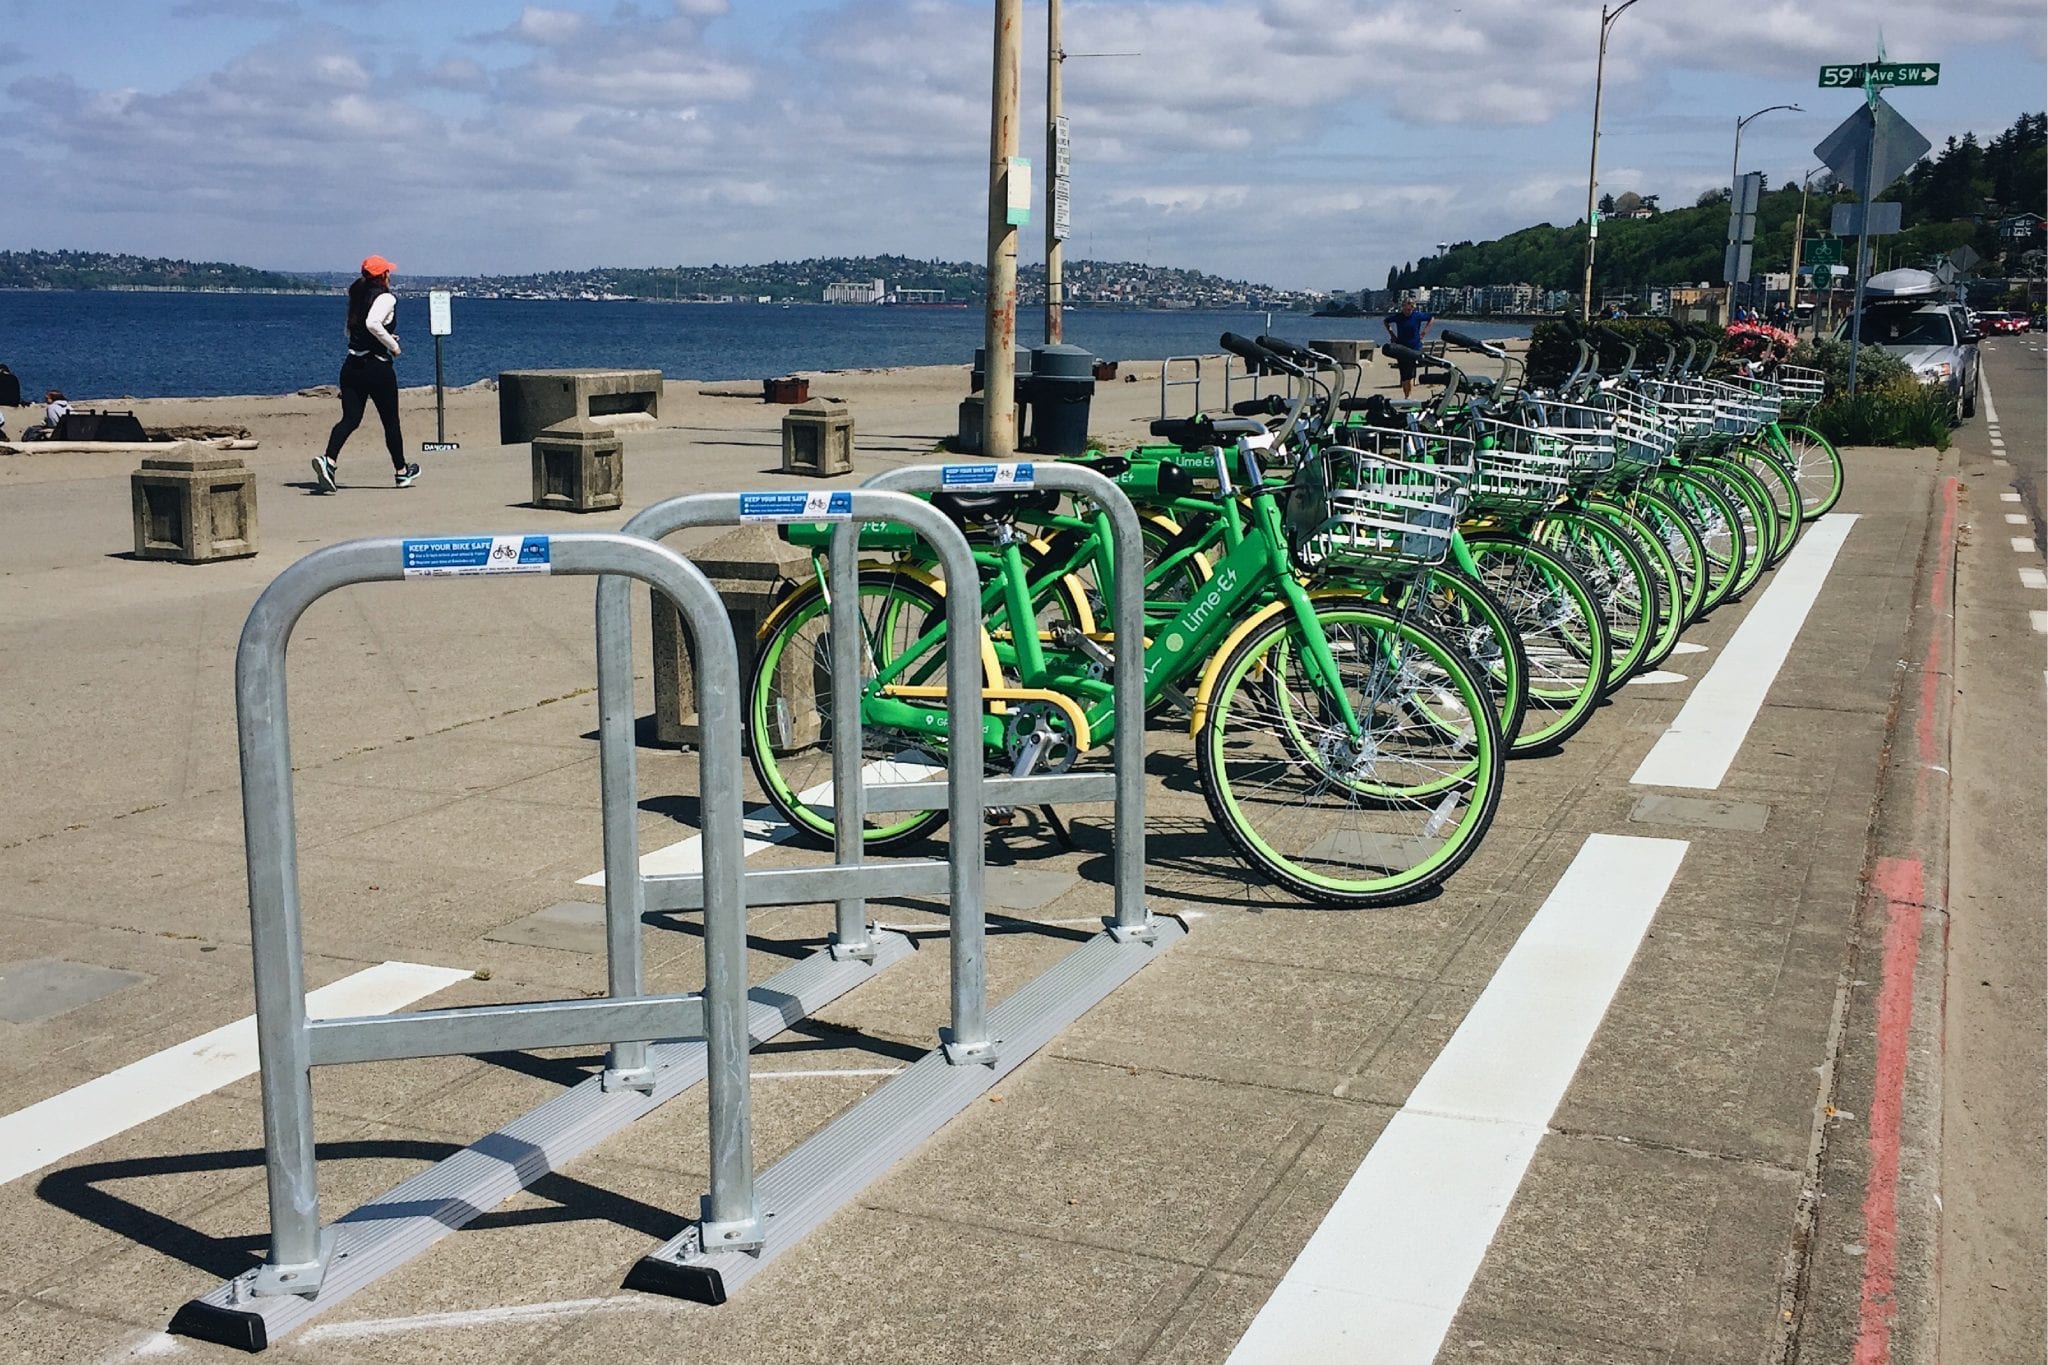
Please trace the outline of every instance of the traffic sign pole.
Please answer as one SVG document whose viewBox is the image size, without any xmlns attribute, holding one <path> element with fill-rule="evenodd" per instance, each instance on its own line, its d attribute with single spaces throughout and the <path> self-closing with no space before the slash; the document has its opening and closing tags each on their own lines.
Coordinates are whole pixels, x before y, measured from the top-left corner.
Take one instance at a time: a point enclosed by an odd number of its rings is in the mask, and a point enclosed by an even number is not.
<svg viewBox="0 0 2048 1365">
<path fill-rule="evenodd" d="M 1856 284 L 1852 303 L 1850 337 L 1851 345 L 1847 370 L 1847 388 L 1852 396 L 1857 390 L 1857 377 L 1868 268 L 1868 246 L 1870 214 L 1867 210 L 1870 199 L 1877 193 L 1874 181 L 1882 130 L 1882 121 L 1873 120 L 1867 145 L 1864 183 L 1871 188 L 1865 200 L 1866 211 L 1861 215 L 1855 270 Z M 1873 90 L 1869 97 L 1874 102 L 1876 98 Z"/>
</svg>

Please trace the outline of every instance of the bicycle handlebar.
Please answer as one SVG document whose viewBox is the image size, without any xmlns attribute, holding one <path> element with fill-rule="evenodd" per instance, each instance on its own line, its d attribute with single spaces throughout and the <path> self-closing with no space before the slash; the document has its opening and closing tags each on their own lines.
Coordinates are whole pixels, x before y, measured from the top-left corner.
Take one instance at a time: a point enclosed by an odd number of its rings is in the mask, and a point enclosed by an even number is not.
<svg viewBox="0 0 2048 1365">
<path fill-rule="evenodd" d="M 1502 358 L 1507 353 L 1498 346 L 1453 329 L 1445 329 L 1441 335 L 1445 341 L 1462 349 L 1473 351 L 1496 358 Z"/>
<path fill-rule="evenodd" d="M 1263 334 L 1256 338 L 1256 344 L 1306 368 L 1318 368 L 1327 358 L 1312 350 L 1281 338 Z"/>
<path fill-rule="evenodd" d="M 1249 364 L 1276 369 L 1299 376 L 1303 375 L 1302 367 L 1276 352 L 1236 333 L 1227 332 L 1222 334 L 1219 343 L 1223 349 L 1238 356 Z"/>
</svg>

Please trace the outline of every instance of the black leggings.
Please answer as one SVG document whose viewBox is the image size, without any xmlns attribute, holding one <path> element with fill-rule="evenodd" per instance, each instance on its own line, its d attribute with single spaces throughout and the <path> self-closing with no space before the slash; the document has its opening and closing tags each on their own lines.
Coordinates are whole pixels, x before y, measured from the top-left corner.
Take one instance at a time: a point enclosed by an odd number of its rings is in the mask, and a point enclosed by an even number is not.
<svg viewBox="0 0 2048 1365">
<path fill-rule="evenodd" d="M 344 363 L 340 372 L 342 415 L 330 434 L 325 457 L 330 461 L 336 460 L 343 445 L 361 423 L 367 403 L 374 403 L 383 427 L 387 449 L 395 469 L 403 471 L 407 466 L 399 423 L 398 396 L 394 365 L 388 361 L 365 356 L 351 356 Z"/>
</svg>

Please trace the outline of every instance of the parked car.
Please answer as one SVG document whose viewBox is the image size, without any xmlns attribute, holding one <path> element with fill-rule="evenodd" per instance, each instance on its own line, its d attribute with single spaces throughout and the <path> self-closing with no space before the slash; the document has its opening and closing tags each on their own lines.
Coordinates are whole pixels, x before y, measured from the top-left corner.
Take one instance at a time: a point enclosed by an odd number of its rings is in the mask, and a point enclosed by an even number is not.
<svg viewBox="0 0 2048 1365">
<path fill-rule="evenodd" d="M 1997 334 L 2020 334 L 2030 330 L 2030 319 L 2022 314 L 2006 312 L 2001 313 L 1981 315 L 1979 331 Z"/>
<path fill-rule="evenodd" d="M 1970 327 L 1967 312 L 1961 305 L 1941 300 L 1942 286 L 1932 273 L 1916 270 L 1895 270 L 1872 276 L 1866 283 L 1866 301 L 1858 330 L 1863 343 L 1877 347 L 1901 359 L 1924 383 L 1941 386 L 1950 399 L 1958 425 L 1975 414 L 1979 388 L 1978 332 Z M 1846 319 L 1838 335 L 1850 336 L 1851 321 Z"/>
</svg>

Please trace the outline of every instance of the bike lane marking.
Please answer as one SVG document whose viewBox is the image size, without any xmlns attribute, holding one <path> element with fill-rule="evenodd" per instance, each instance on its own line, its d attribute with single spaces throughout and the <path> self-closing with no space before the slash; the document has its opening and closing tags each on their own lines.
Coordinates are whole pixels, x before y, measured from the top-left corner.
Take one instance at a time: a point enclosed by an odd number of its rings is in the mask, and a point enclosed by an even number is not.
<svg viewBox="0 0 2048 1365">
<path fill-rule="evenodd" d="M 1434 1360 L 1560 1102 L 1612 1001 L 1690 845 L 1684 840 L 1591 834 L 1424 1077 L 1380 1137 L 1231 1354 L 1231 1365 L 1292 1365 L 1303 1360 L 1371 1360 L 1376 1365 L 1425 1365 Z"/>
<path fill-rule="evenodd" d="M 0 1185 L 31 1173 L 257 1072 L 257 1023 L 252 1015 L 130 1064 L 0 1118 Z M 392 1013 L 471 975 L 472 970 L 384 961 L 306 994 L 307 1016 L 316 1019 Z"/>
<path fill-rule="evenodd" d="M 1705 789 L 1718 788 L 1732 765 L 1858 516 L 1831 512 L 1815 521 L 1777 572 L 1769 589 L 1749 612 L 1630 780 L 1633 784 Z"/>
</svg>

